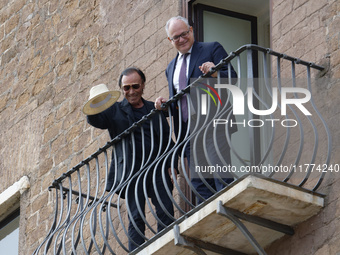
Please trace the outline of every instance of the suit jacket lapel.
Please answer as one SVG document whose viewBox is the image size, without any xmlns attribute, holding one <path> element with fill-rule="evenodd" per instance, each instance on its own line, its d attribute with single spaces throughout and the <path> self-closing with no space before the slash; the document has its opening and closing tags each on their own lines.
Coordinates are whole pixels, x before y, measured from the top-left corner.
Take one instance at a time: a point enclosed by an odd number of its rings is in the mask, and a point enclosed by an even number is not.
<svg viewBox="0 0 340 255">
<path fill-rule="evenodd" d="M 135 122 L 134 117 L 134 116 L 131 106 L 127 100 L 128 99 L 124 98 L 121 104 L 121 110 L 127 115 L 129 122 L 130 126 Z"/>
<path fill-rule="evenodd" d="M 190 84 L 190 77 L 192 77 L 194 70 L 195 67 L 200 55 L 201 55 L 202 48 L 200 44 L 199 43 L 195 41 L 192 48 L 190 59 L 189 70 L 188 75 L 189 79 L 188 80 L 188 84 Z M 199 77 L 194 77 L 197 78 Z"/>
<path fill-rule="evenodd" d="M 132 126 L 136 121 L 134 117 L 134 113 L 133 112 L 132 107 L 125 98 L 123 99 L 121 106 L 122 106 L 121 108 L 123 112 L 127 115 L 129 122 L 129 126 Z M 152 118 L 154 122 L 154 130 L 158 136 L 160 132 L 159 127 L 158 120 L 158 116 L 156 115 Z M 147 102 L 142 98 L 143 101 L 148 113 L 152 111 L 154 108 L 153 104 L 150 104 Z"/>
<path fill-rule="evenodd" d="M 179 54 L 177 53 L 176 57 L 173 62 L 172 60 L 169 65 L 170 65 L 168 71 L 169 69 L 168 77 L 169 77 L 168 81 L 169 83 L 169 87 L 172 88 L 169 92 L 170 95 L 169 96 L 171 97 L 175 95 L 177 93 L 174 90 L 173 78 L 176 65 Z"/>
</svg>

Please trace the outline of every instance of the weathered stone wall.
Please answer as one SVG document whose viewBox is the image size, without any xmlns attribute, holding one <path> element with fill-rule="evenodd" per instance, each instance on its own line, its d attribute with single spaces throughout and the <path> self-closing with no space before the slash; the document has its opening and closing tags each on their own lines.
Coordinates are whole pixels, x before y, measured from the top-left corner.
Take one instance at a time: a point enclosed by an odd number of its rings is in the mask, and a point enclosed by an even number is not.
<svg viewBox="0 0 340 255">
<path fill-rule="evenodd" d="M 312 75 L 316 78 L 321 77 L 330 79 L 328 83 L 313 83 L 312 89 L 315 102 L 323 117 L 329 126 L 333 140 L 331 165 L 338 164 L 340 156 L 339 139 L 340 135 L 339 130 L 340 109 L 338 106 L 340 102 L 339 98 L 340 74 L 340 14 L 340 1 L 333 0 L 329 1 L 325 0 L 316 1 L 300 0 L 289 1 L 279 0 L 272 0 L 271 26 L 272 36 L 272 48 L 277 51 L 319 64 L 327 68 L 324 72 L 313 71 Z M 340 223 L 339 219 L 340 211 L 339 193 L 340 181 L 340 173 L 328 172 L 319 192 L 326 194 L 324 209 L 317 215 L 296 227 L 296 233 L 292 237 L 286 236 L 267 249 L 268 254 L 282 255 L 287 254 L 309 255 L 340 254 Z M 320 140 L 320 153 L 326 153 L 325 141 Z M 288 76 L 291 68 L 287 67 L 286 73 Z M 313 135 L 305 138 L 313 140 Z"/>
<path fill-rule="evenodd" d="M 145 98 L 153 100 L 157 95 L 167 95 L 167 85 L 164 73 L 166 67 L 175 54 L 165 35 L 164 26 L 167 19 L 180 13 L 180 1 L 172 0 L 110 1 L 112 0 L 48 1 L 0 0 L 0 116 L 1 120 L 0 147 L 0 193 L 27 174 L 30 179 L 31 188 L 21 198 L 20 254 L 31 254 L 46 235 L 52 223 L 53 209 L 53 196 L 47 190 L 53 180 L 104 145 L 109 138 L 106 132 L 92 128 L 87 124 L 81 109 L 87 99 L 90 87 L 96 84 L 105 83 L 112 89 L 117 89 L 117 79 L 120 72 L 125 68 L 133 65 L 143 69 L 147 78 Z M 273 50 L 323 65 L 328 69 L 324 72 L 313 72 L 314 76 L 325 76 L 334 79 L 340 79 L 340 3 L 336 0 L 309 1 L 305 0 L 272 0 L 271 38 Z M 325 208 L 316 216 L 296 228 L 296 234 L 291 237 L 285 237 L 267 249 L 268 254 L 336 254 L 340 252 L 339 192 L 340 182 L 339 173 L 329 173 L 320 191 L 326 194 Z M 318 95 L 316 104 L 329 125 L 333 137 L 332 158 L 331 164 L 339 163 L 340 154 L 339 143 L 340 97 L 338 83 L 325 86 L 314 85 L 313 90 Z"/>
<path fill-rule="evenodd" d="M 89 126 L 81 110 L 88 97 L 90 87 L 100 83 L 106 83 L 110 89 L 118 89 L 117 80 L 120 73 L 126 67 L 137 66 L 145 72 L 147 78 L 145 98 L 153 100 L 160 94 L 167 96 L 168 92 L 164 71 L 167 65 L 174 56 L 175 52 L 166 38 L 164 27 L 168 18 L 179 14 L 180 6 L 177 0 L 162 1 L 158 0 L 128 1 L 95 0 L 77 1 L 67 0 L 53 1 L 0 0 L 0 116 L 1 120 L 0 147 L 0 193 L 26 174 L 30 178 L 31 188 L 21 198 L 20 254 L 31 254 L 46 235 L 52 223 L 53 209 L 52 193 L 47 191 L 53 180 L 104 145 L 109 138 L 107 133 Z"/>
</svg>

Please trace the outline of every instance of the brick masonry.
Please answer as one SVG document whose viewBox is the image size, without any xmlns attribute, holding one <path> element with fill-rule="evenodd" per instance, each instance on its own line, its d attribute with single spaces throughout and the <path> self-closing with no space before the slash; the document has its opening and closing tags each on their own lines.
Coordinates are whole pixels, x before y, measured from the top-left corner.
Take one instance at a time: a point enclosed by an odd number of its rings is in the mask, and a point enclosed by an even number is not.
<svg viewBox="0 0 340 255">
<path fill-rule="evenodd" d="M 108 133 L 90 127 L 81 111 L 82 106 L 87 100 L 91 86 L 101 83 L 106 83 L 110 89 L 118 89 L 117 78 L 123 69 L 130 66 L 137 66 L 145 72 L 147 79 L 145 95 L 146 99 L 154 100 L 159 93 L 167 96 L 167 85 L 164 72 L 167 64 L 176 54 L 167 39 L 164 27 L 167 20 L 174 15 L 178 15 L 179 3 L 175 0 L 166 1 L 154 0 L 132 1 L 91 0 L 71 1 L 65 0 L 53 1 L 0 0 L 0 115 L 1 119 L 0 150 L 0 193 L 25 175 L 30 178 L 31 186 L 30 190 L 23 194 L 21 202 L 20 254 L 31 254 L 47 233 L 51 225 L 53 213 L 53 192 L 47 191 L 53 180 L 104 145 L 108 139 Z"/>
<path fill-rule="evenodd" d="M 340 42 L 339 17 L 340 6 L 339 1 L 328 1 L 324 0 L 318 1 L 294 0 L 295 1 L 272 0 L 272 17 L 271 21 L 272 37 L 272 48 L 280 52 L 284 52 L 288 54 L 314 62 L 327 68 L 322 72 L 315 72 L 313 77 L 323 76 L 329 78 L 332 82 L 318 86 L 314 85 L 312 89 L 314 93 L 314 98 L 318 98 L 315 103 L 329 126 L 333 140 L 331 164 L 339 164 L 340 153 L 338 136 L 340 138 L 339 127 L 339 89 L 340 67 L 339 62 Z M 338 196 L 340 180 L 340 173 L 329 173 L 320 191 L 326 195 L 324 209 L 317 215 L 296 227 L 294 235 L 290 237 L 286 236 L 281 239 L 266 249 L 268 254 L 283 255 L 290 255 L 294 254 L 307 255 L 340 254 L 340 222 L 339 218 L 340 212 L 340 202 Z M 322 148 L 322 141 L 320 145 Z"/>
<path fill-rule="evenodd" d="M 175 54 L 165 35 L 164 26 L 168 18 L 179 14 L 181 2 L 176 0 L 146 0 L 134 1 L 88 0 L 72 1 L 68 0 L 48 1 L 0 0 L 0 116 L 1 120 L 0 147 L 0 193 L 25 175 L 30 178 L 31 188 L 22 195 L 21 203 L 20 238 L 20 254 L 31 254 L 46 235 L 50 227 L 53 214 L 53 195 L 47 191 L 53 180 L 104 145 L 108 139 L 108 133 L 89 127 L 81 110 L 88 97 L 90 86 L 104 82 L 112 89 L 118 89 L 117 78 L 123 69 L 132 65 L 137 66 L 145 72 L 147 78 L 145 98 L 153 100 L 159 95 L 168 95 L 164 70 Z M 322 0 L 318 1 L 296 0 L 292 1 L 272 0 L 272 19 L 271 23 L 272 39 L 272 49 L 299 57 L 328 67 L 324 75 L 330 78 L 340 78 L 340 46 L 339 17 L 340 3 L 336 0 Z M 294 237 L 285 237 L 267 249 L 268 254 L 340 254 L 340 230 L 339 220 L 340 210 L 338 197 L 340 184 L 339 174 L 330 174 L 321 191 L 327 195 L 325 209 L 318 215 L 297 227 Z M 340 157 L 339 144 L 339 89 L 335 83 L 331 86 L 313 88 L 321 95 L 319 104 L 333 134 L 332 163 L 338 163 Z"/>
</svg>

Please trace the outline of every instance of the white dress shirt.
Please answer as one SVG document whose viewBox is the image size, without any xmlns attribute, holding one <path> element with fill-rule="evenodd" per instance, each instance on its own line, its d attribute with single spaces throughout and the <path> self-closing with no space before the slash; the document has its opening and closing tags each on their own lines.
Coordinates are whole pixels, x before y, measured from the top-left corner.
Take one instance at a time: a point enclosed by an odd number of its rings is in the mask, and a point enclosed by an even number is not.
<svg viewBox="0 0 340 255">
<path fill-rule="evenodd" d="M 178 60 L 177 58 L 175 69 L 173 78 L 173 82 L 174 88 L 175 88 L 177 93 L 180 91 L 179 86 L 179 77 L 180 71 L 182 64 L 184 56 L 184 54 L 179 53 Z M 189 63 L 190 65 L 191 52 L 192 48 L 186 53 L 190 53 L 189 54 L 186 59 L 187 62 L 186 77 L 188 77 Z"/>
</svg>

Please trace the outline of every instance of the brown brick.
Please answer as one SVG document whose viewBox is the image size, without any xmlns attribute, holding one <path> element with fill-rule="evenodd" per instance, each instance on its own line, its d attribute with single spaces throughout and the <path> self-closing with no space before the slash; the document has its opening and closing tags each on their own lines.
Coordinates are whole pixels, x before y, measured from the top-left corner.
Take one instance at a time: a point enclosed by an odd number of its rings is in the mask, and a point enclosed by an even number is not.
<svg viewBox="0 0 340 255">
<path fill-rule="evenodd" d="M 100 15 L 98 12 L 98 8 L 97 8 L 86 14 L 79 22 L 79 27 L 81 27 L 80 33 L 87 33 L 92 35 L 98 33 L 100 28 L 96 23 L 97 22 Z"/>
<path fill-rule="evenodd" d="M 12 48 L 15 48 L 16 46 L 16 45 L 12 43 L 15 42 L 15 34 L 13 34 L 15 33 L 11 34 L 5 37 L 1 44 L 1 49 L 2 53 L 4 53 Z"/>
<path fill-rule="evenodd" d="M 58 108 L 56 112 L 55 120 L 56 119 L 58 121 L 62 119 L 68 114 L 69 114 L 69 101 L 66 101 L 62 103 Z"/>
<path fill-rule="evenodd" d="M 74 126 L 74 125 L 78 126 L 78 122 L 80 117 L 81 117 L 81 112 L 79 111 L 74 111 L 65 116 L 63 123 L 63 128 L 64 130 L 68 130 Z"/>
<path fill-rule="evenodd" d="M 6 94 L 1 96 L 0 97 L 0 112 L 5 108 L 9 99 L 8 95 Z"/>
<path fill-rule="evenodd" d="M 330 34 L 333 35 L 339 35 L 339 29 L 338 29 L 340 25 L 340 18 L 337 16 L 336 15 L 328 27 L 329 31 Z"/>
<path fill-rule="evenodd" d="M 92 64 L 90 59 L 87 59 L 83 61 L 78 64 L 77 63 L 76 70 L 76 74 L 80 76 L 87 74 L 92 68 Z"/>
<path fill-rule="evenodd" d="M 38 97 L 38 105 L 41 105 L 47 102 L 50 102 L 51 99 L 54 98 L 55 94 L 55 91 L 52 82 L 54 78 L 54 73 L 49 73 L 49 74 L 42 78 L 39 82 L 46 84 L 46 88 L 43 90 L 41 92 Z"/>
<path fill-rule="evenodd" d="M 103 143 L 100 144 L 96 141 L 91 141 L 85 146 L 87 147 L 83 148 L 83 157 L 86 158 L 91 155 L 98 150 L 98 148 L 103 146 L 105 144 Z"/>
<path fill-rule="evenodd" d="M 62 6 L 64 14 L 65 13 L 72 13 L 76 10 L 78 6 L 78 2 L 70 1 L 66 0 L 64 0 L 60 2 L 60 6 Z"/>
<path fill-rule="evenodd" d="M 59 5 L 58 1 L 48 1 L 48 12 L 49 16 L 51 14 L 55 14 L 58 9 L 58 3 Z"/>
<path fill-rule="evenodd" d="M 159 37 L 157 36 L 160 36 L 156 33 L 152 35 L 147 37 L 145 41 L 145 52 L 147 53 L 151 51 L 155 51 L 152 53 L 156 53 L 157 47 L 155 46 L 157 46 L 159 41 Z M 157 53 L 156 56 L 154 57 L 157 57 Z"/>
<path fill-rule="evenodd" d="M 142 16 L 138 17 L 137 18 L 137 19 L 126 27 L 124 31 L 124 39 L 127 40 L 132 36 L 136 35 L 144 26 L 144 17 Z"/>
<path fill-rule="evenodd" d="M 293 9 L 294 11 L 297 7 L 298 8 L 303 5 L 307 2 L 309 1 L 307 0 L 297 0 L 293 2 Z"/>
<path fill-rule="evenodd" d="M 41 161 L 39 165 L 39 176 L 43 175 L 50 171 L 53 166 L 53 162 L 52 158 L 47 157 L 50 155 L 42 153 L 40 154 L 45 156 L 44 157 Z M 49 150 L 44 153 L 48 153 L 50 149 L 49 145 L 44 147 L 48 149 Z"/>
<path fill-rule="evenodd" d="M 19 20 L 20 16 L 18 14 L 13 16 L 5 23 L 5 34 L 10 34 L 16 27 L 17 29 L 18 23 L 19 25 Z"/>
<path fill-rule="evenodd" d="M 8 20 L 11 14 L 9 11 L 9 9 L 8 5 L 0 9 L 0 24 L 4 24 L 6 20 Z"/>
<path fill-rule="evenodd" d="M 23 8 L 23 7 L 26 3 L 26 1 L 24 0 L 17 0 L 15 1 L 9 5 L 10 9 L 9 8 L 9 13 L 16 13 Z"/>
<path fill-rule="evenodd" d="M 34 4 L 35 3 L 31 2 L 29 3 L 28 3 L 24 6 L 23 7 L 21 11 L 22 19 L 22 21 L 23 23 L 28 21 L 32 19 L 34 15 Z"/>
<path fill-rule="evenodd" d="M 33 213 L 28 217 L 26 227 L 26 232 L 29 233 L 33 231 L 36 227 L 38 222 L 38 213 Z"/>
<path fill-rule="evenodd" d="M 283 22 L 282 30 L 282 34 L 284 35 L 290 31 L 290 30 L 301 22 L 306 18 L 306 7 L 304 6 L 302 6 L 294 10 L 294 12 L 289 12 L 289 13 L 286 18 Z"/>
<path fill-rule="evenodd" d="M 86 15 L 89 15 L 86 13 L 81 9 L 77 9 L 79 8 L 76 9 L 72 11 L 72 15 L 70 15 L 69 24 L 72 27 L 76 27 L 82 18 Z"/>
<path fill-rule="evenodd" d="M 62 163 L 67 159 L 69 158 L 72 153 L 72 144 L 67 144 L 69 145 L 59 148 L 59 150 L 55 153 L 54 157 L 54 161 L 56 165 L 58 165 Z M 62 173 L 61 168 L 57 170 L 60 172 L 60 176 Z"/>
<path fill-rule="evenodd" d="M 46 97 L 49 98 L 50 94 L 48 93 L 44 93 L 45 91 L 49 92 L 48 90 L 48 86 L 49 86 L 54 77 L 55 76 L 51 73 L 50 73 L 44 77 L 43 78 L 36 81 L 33 88 L 32 95 L 34 96 L 40 93 L 43 93 L 39 95 L 39 104 L 42 104 L 45 100 L 46 102 Z"/>
<path fill-rule="evenodd" d="M 45 117 L 44 122 L 44 130 L 45 130 L 51 126 L 52 124 L 53 126 L 55 116 L 55 112 L 52 112 L 50 113 Z"/>
<path fill-rule="evenodd" d="M 21 106 L 25 105 L 30 98 L 30 93 L 28 93 L 27 91 L 25 92 L 19 96 L 16 106 L 16 109 L 21 107 Z"/>
<path fill-rule="evenodd" d="M 72 90 L 72 85 L 70 85 L 67 87 L 59 93 L 58 93 L 56 97 L 53 98 L 53 104 L 56 106 L 58 106 L 69 99 L 71 95 L 70 93 L 74 90 Z"/>
<path fill-rule="evenodd" d="M 0 24 L 0 43 L 2 41 L 5 35 L 4 31 L 5 29 L 5 27 L 3 23 L 1 26 Z"/>
<path fill-rule="evenodd" d="M 62 123 L 63 122 L 59 122 L 55 123 L 46 130 L 44 134 L 44 143 L 45 143 L 49 141 L 51 141 L 51 140 L 56 138 L 58 134 L 60 134 Z"/>
<path fill-rule="evenodd" d="M 32 212 L 34 213 L 38 211 L 42 208 L 45 207 L 48 201 L 48 193 L 44 192 L 38 196 L 34 201 L 33 200 L 31 204 Z"/>
<path fill-rule="evenodd" d="M 54 18 L 55 20 L 56 25 L 57 23 L 56 28 L 57 36 L 59 36 L 64 33 L 68 31 L 69 21 L 68 22 L 68 17 L 61 17 L 57 14 L 58 15 Z"/>
<path fill-rule="evenodd" d="M 137 47 L 142 43 L 143 43 L 149 38 L 151 37 L 154 32 L 152 32 L 157 30 L 157 20 L 153 20 L 143 26 L 140 30 L 136 32 L 135 37 L 135 46 Z"/>
<path fill-rule="evenodd" d="M 83 132 L 79 134 L 79 136 L 75 138 L 73 143 L 74 145 L 74 151 L 77 152 L 82 151 L 90 142 L 90 130 Z"/>
<path fill-rule="evenodd" d="M 165 32 L 165 26 L 167 21 L 172 17 L 177 15 L 177 11 L 178 6 L 175 4 L 174 4 L 169 1 L 162 1 L 162 9 L 161 13 L 157 17 L 158 28 L 164 32 Z"/>
<path fill-rule="evenodd" d="M 133 66 L 133 63 L 135 59 L 137 59 L 142 58 L 142 57 L 144 54 L 144 44 L 141 44 L 141 45 L 137 47 L 127 56 L 126 55 L 125 62 L 125 66 L 127 67 L 129 66 Z"/>
<path fill-rule="evenodd" d="M 317 13 L 323 8 L 327 5 L 327 2 L 323 1 L 316 1 L 312 2 L 308 2 L 308 4 L 306 4 L 306 8 L 307 10 L 306 15 L 309 16 L 314 13 Z"/>
<path fill-rule="evenodd" d="M 109 1 L 105 0 L 95 1 L 71 1 L 67 0 L 53 1 L 0 0 L 0 46 L 1 50 L 0 87 L 0 117 L 9 121 L 1 123 L 1 130 L 6 130 L 0 137 L 1 150 L 0 171 L 1 182 L 0 191 L 17 180 L 22 175 L 29 175 L 32 179 L 31 188 L 25 199 L 26 203 L 21 204 L 25 217 L 22 221 L 27 230 L 20 237 L 21 254 L 31 254 L 47 234 L 53 220 L 54 200 L 54 190 L 48 193 L 47 189 L 53 181 L 102 146 L 110 139 L 107 131 L 93 128 L 88 125 L 81 109 L 88 97 L 89 88 L 94 84 L 105 82 L 112 89 L 117 89 L 117 80 L 121 71 L 127 66 L 136 65 L 142 68 L 147 76 L 147 86 L 150 90 L 145 91 L 145 97 L 153 99 L 159 95 L 167 97 L 168 87 L 164 72 L 167 65 L 175 56 L 176 52 L 166 38 L 164 27 L 167 20 L 172 16 L 177 15 L 180 9 L 179 1 Z M 338 31 L 337 12 L 339 5 L 336 0 L 313 2 L 306 0 L 284 1 L 285 0 L 272 1 L 273 8 L 272 19 L 272 38 L 273 47 L 276 51 L 283 52 L 311 61 L 322 62 L 327 54 L 329 56 L 330 70 L 326 75 L 340 77 L 340 64 L 337 52 L 340 44 Z M 287 254 L 335 254 L 339 252 L 339 225 L 336 192 L 336 175 L 333 174 L 326 190 L 326 206 L 320 215 L 296 227 L 296 234 L 291 237 L 285 237 L 269 248 L 270 254 L 280 255 Z M 335 163 L 340 154 L 338 147 L 340 134 L 338 127 L 339 112 L 338 101 L 340 96 L 336 86 L 317 88 L 317 103 L 324 107 L 323 114 L 330 124 L 333 140 L 333 158 Z M 127 244 L 127 238 L 117 220 L 115 225 L 123 243 Z M 112 243 L 117 255 L 126 253 L 111 238 Z M 324 152 L 324 141 L 320 141 L 318 152 Z M 123 204 L 122 210 L 125 226 L 128 222 Z M 289 73 L 289 65 L 283 65 L 285 73 Z M 37 208 L 34 215 L 29 208 Z M 151 215 L 147 211 L 147 218 L 151 220 Z M 306 141 L 308 147 L 313 141 Z M 19 170 L 9 172 L 14 167 Z M 148 237 L 153 235 L 147 230 Z"/>
<path fill-rule="evenodd" d="M 66 137 L 68 143 L 71 143 L 74 139 L 82 134 L 84 126 L 84 122 L 82 121 L 77 123 L 67 132 Z"/>
<path fill-rule="evenodd" d="M 160 57 L 167 54 L 168 51 L 172 51 L 171 52 L 174 50 L 171 44 L 167 38 L 165 33 L 162 33 L 158 32 L 158 38 L 160 38 L 160 40 L 158 44 L 160 46 L 157 50 L 158 57 Z M 173 59 L 175 56 L 175 52 L 173 55 Z"/>
<path fill-rule="evenodd" d="M 58 78 L 62 78 L 62 77 L 67 75 L 71 73 L 73 65 L 73 63 L 72 59 L 68 59 L 63 63 L 59 64 L 56 68 L 57 76 Z"/>
<path fill-rule="evenodd" d="M 291 13 L 293 8 L 292 2 L 286 1 L 281 1 L 279 5 L 278 6 L 274 6 L 275 10 L 275 17 L 273 14 L 272 24 L 275 26 L 278 22 L 282 21 L 285 17 Z"/>
<path fill-rule="evenodd" d="M 66 139 L 64 135 L 62 134 L 59 135 L 55 138 L 57 139 L 54 139 L 51 143 L 51 151 L 58 151 L 58 150 L 66 145 Z"/>
</svg>

